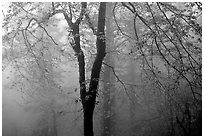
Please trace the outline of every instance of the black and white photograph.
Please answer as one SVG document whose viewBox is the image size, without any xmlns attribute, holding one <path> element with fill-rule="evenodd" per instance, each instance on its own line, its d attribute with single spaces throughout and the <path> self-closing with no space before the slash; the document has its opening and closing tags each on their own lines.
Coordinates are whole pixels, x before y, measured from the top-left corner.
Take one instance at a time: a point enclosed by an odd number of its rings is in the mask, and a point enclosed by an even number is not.
<svg viewBox="0 0 204 138">
<path fill-rule="evenodd" d="M 86 1 L 42 2 L 38 1 L 30 2 L 8 2 L 4 0 L 2 4 L 1 20 L 2 24 L 2 64 L 2 136 L 202 136 L 202 2 L 189 1 L 175 2 L 126 1 L 122 2 L 104 1 Z"/>
</svg>

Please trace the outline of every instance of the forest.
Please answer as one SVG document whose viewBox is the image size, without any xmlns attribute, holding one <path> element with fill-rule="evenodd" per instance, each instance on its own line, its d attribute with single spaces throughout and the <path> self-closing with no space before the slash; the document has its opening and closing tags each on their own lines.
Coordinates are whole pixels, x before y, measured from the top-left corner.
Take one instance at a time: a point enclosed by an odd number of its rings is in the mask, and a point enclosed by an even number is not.
<svg viewBox="0 0 204 138">
<path fill-rule="evenodd" d="M 196 2 L 4 2 L 2 6 L 2 109 L 2 136 L 106 136 L 202 136 L 202 2 Z"/>
</svg>

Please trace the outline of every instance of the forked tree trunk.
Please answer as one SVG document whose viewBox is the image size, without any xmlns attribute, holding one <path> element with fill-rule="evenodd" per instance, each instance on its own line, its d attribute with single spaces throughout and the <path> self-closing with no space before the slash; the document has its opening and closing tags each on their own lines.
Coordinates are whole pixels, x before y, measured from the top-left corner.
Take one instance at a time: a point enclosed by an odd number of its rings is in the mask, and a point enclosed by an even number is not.
<svg viewBox="0 0 204 138">
<path fill-rule="evenodd" d="M 64 11 L 63 13 L 66 20 L 72 30 L 72 34 L 74 37 L 74 43 L 72 44 L 73 50 L 74 50 L 78 60 L 79 70 L 79 76 L 80 92 L 80 96 L 82 103 L 84 115 L 84 135 L 87 136 L 92 136 L 94 135 L 93 128 L 93 114 L 95 106 L 95 103 L 97 91 L 102 63 L 103 60 L 105 56 L 105 34 L 104 30 L 105 26 L 105 19 L 106 3 L 102 2 L 100 3 L 99 10 L 98 18 L 97 37 L 96 44 L 97 52 L 95 60 L 92 68 L 91 75 L 91 79 L 88 92 L 87 90 L 86 92 L 85 77 L 85 65 L 84 54 L 80 46 L 80 44 L 79 25 L 86 11 L 87 3 L 83 2 L 81 3 L 82 5 L 81 12 L 79 17 L 74 23 L 72 22 L 70 17 Z"/>
<path fill-rule="evenodd" d="M 105 2 L 101 2 L 100 4 L 98 18 L 97 37 L 96 46 L 97 50 L 97 54 L 95 60 L 93 64 L 91 75 L 91 79 L 89 87 L 89 91 L 87 92 L 85 97 L 82 101 L 84 112 L 84 134 L 85 136 L 90 135 L 88 136 L 94 135 L 93 130 L 93 112 L 95 107 L 95 103 L 96 97 L 99 81 L 101 68 L 103 59 L 104 59 L 105 55 L 106 44 L 105 43 L 105 30 L 104 32 L 105 26 L 105 20 L 106 4 Z"/>
</svg>

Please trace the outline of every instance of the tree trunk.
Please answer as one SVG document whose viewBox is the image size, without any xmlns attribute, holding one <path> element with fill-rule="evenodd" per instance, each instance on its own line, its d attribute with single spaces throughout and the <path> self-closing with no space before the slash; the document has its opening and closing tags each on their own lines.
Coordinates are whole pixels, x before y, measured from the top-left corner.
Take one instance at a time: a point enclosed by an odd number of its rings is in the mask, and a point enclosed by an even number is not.
<svg viewBox="0 0 204 138">
<path fill-rule="evenodd" d="M 103 91 L 103 96 L 104 94 L 103 103 L 103 118 L 102 122 L 103 126 L 103 130 L 102 135 L 104 136 L 108 136 L 112 135 L 113 129 L 113 112 L 112 108 L 113 104 L 113 88 L 112 86 L 114 82 L 113 80 L 114 80 L 111 68 L 107 66 L 105 66 L 104 73 L 103 82 L 104 80 Z M 107 2 L 107 6 L 106 23 L 106 40 L 107 50 L 105 51 L 109 52 L 113 50 L 114 49 L 113 44 L 114 37 L 113 34 L 113 25 L 111 24 L 113 20 L 112 19 L 113 15 L 112 14 L 112 7 L 113 3 L 109 2 L 108 4 Z M 105 58 L 105 63 L 110 64 L 108 65 L 114 66 L 113 63 L 114 62 L 110 53 L 108 53 Z"/>
<path fill-rule="evenodd" d="M 106 4 L 105 2 L 101 2 L 100 4 L 99 11 L 98 20 L 97 37 L 96 46 L 97 50 L 97 54 L 94 62 L 93 65 L 91 73 L 91 78 L 88 94 L 87 92 L 84 100 L 82 100 L 84 112 L 84 135 L 86 136 L 90 136 L 94 135 L 93 130 L 93 113 L 95 106 L 95 101 L 98 87 L 100 75 L 101 65 L 102 67 L 102 62 L 105 56 L 105 47 L 106 49 L 105 40 L 105 34 L 104 30 L 105 26 L 105 20 Z"/>
<path fill-rule="evenodd" d="M 65 12 L 63 13 L 66 20 L 72 31 L 72 34 L 74 38 L 74 43 L 71 43 L 72 47 L 75 52 L 76 57 L 77 56 L 79 68 L 79 76 L 80 92 L 80 96 L 82 103 L 84 115 L 84 135 L 87 136 L 92 136 L 94 135 L 93 128 L 93 113 L 95 106 L 95 102 L 97 91 L 102 63 L 103 60 L 105 56 L 105 34 L 104 30 L 105 26 L 105 19 L 106 3 L 102 2 L 100 3 L 98 19 L 97 35 L 97 39 L 96 44 L 97 52 L 95 60 L 92 68 L 91 75 L 91 79 L 88 92 L 87 90 L 86 92 L 85 75 L 85 65 L 84 54 L 81 48 L 80 44 L 79 25 L 82 19 L 85 14 L 87 3 L 86 2 L 82 2 L 81 4 L 82 6 L 80 15 L 78 19 L 73 23 L 71 18 Z"/>
<path fill-rule="evenodd" d="M 103 130 L 102 135 L 105 136 L 110 136 L 111 134 L 111 101 L 110 92 L 111 94 L 110 78 L 111 71 L 109 67 L 106 66 L 105 69 L 104 73 L 104 77 L 103 82 L 104 80 L 103 96 L 104 94 L 103 101 L 103 111 L 102 109 L 103 115 Z M 109 60 L 105 60 L 106 62 Z M 109 57 L 108 55 L 106 58 Z"/>
<path fill-rule="evenodd" d="M 111 77 L 110 74 L 111 76 L 111 71 L 109 67 L 105 66 L 104 76 L 103 81 L 104 81 L 103 92 L 103 111 L 102 109 L 103 115 L 102 119 L 103 126 L 103 130 L 102 135 L 105 136 L 110 136 L 111 134 L 111 106 L 112 106 L 111 103 L 111 84 L 110 86 L 111 82 L 110 82 Z M 106 60 L 105 61 L 106 63 L 110 63 L 111 62 L 107 62 L 111 60 L 107 58 L 110 58 L 110 56 L 106 56 Z"/>
<path fill-rule="evenodd" d="M 135 90 L 134 86 L 131 85 L 130 88 L 130 96 L 131 98 L 129 102 L 130 106 L 129 105 L 130 109 L 130 121 L 131 131 L 131 135 L 134 135 L 134 132 L 138 130 L 134 130 L 135 128 L 134 129 L 134 124 L 135 124 L 133 120 L 135 120 L 135 109 L 136 111 L 135 106 L 136 102 L 135 99 L 136 101 L 135 94 Z M 133 59 L 130 59 L 129 64 L 129 72 L 130 82 L 131 84 L 135 84 L 135 73 L 134 69 L 135 70 L 133 61 L 131 60 Z"/>
<path fill-rule="evenodd" d="M 92 136 L 94 135 L 93 126 L 93 113 L 95 104 L 96 103 L 91 101 L 91 100 L 90 100 L 86 101 L 86 102 L 83 109 L 84 111 L 84 135 L 87 136 Z"/>
</svg>

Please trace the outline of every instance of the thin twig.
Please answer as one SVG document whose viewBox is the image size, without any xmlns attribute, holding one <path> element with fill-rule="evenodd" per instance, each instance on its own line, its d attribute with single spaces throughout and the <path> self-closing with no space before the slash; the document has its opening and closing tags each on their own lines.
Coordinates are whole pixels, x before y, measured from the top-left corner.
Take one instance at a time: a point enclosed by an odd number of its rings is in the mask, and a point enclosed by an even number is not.
<svg viewBox="0 0 204 138">
<path fill-rule="evenodd" d="M 113 67 L 109 65 L 104 62 L 102 62 L 103 64 L 111 68 L 113 73 L 116 78 L 122 85 L 129 99 L 131 100 L 130 96 L 124 83 L 118 76 L 115 71 L 114 67 Z"/>
<path fill-rule="evenodd" d="M 87 19 L 89 27 L 92 29 L 94 35 L 96 35 L 96 30 L 93 24 L 93 23 L 90 18 L 87 12 L 85 15 L 86 20 Z"/>
<path fill-rule="evenodd" d="M 133 38 L 123 32 L 118 23 L 115 15 L 115 11 L 116 5 L 117 4 L 116 2 L 113 8 L 113 12 L 112 10 L 114 19 L 115 22 L 117 27 L 121 33 L 129 38 L 135 40 Z"/>
<path fill-rule="evenodd" d="M 45 28 L 40 25 L 39 26 L 46 32 L 47 36 L 49 36 L 53 43 L 56 45 L 58 45 L 52 37 L 51 35 L 49 35 L 49 34 Z"/>
</svg>

